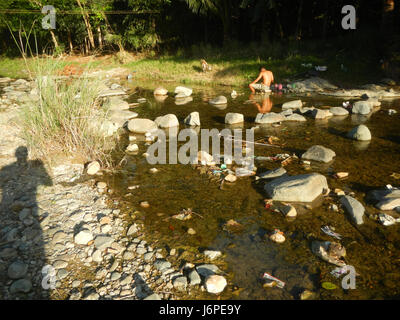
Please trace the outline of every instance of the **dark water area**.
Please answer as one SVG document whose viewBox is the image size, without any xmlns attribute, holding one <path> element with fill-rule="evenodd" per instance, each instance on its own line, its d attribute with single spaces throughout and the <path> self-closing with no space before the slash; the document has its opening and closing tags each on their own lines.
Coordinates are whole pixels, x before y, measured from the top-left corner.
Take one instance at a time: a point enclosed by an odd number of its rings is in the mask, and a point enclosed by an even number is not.
<svg viewBox="0 0 400 320">
<path fill-rule="evenodd" d="M 143 142 L 137 142 L 140 149 L 138 155 L 126 156 L 122 152 L 116 156 L 127 159 L 113 175 L 108 176 L 108 184 L 114 191 L 113 197 L 119 201 L 127 219 L 144 224 L 146 237 L 160 247 L 177 249 L 178 254 L 167 259 L 179 267 L 187 263 L 205 263 L 205 258 L 201 251 L 208 248 L 221 250 L 224 255 L 213 262 L 226 272 L 229 285 L 221 295 L 221 299 L 297 299 L 304 288 L 315 292 L 315 299 L 383 299 L 400 297 L 400 224 L 384 227 L 373 218 L 379 211 L 365 201 L 365 194 L 370 190 L 381 188 L 388 184 L 398 188 L 400 181 L 391 176 L 394 172 L 400 173 L 400 100 L 383 101 L 380 109 L 368 116 L 350 115 L 342 117 L 335 116 L 325 120 L 315 120 L 308 117 L 306 122 L 284 122 L 278 127 L 264 125 L 255 130 L 255 139 L 267 136 L 276 136 L 284 146 L 280 148 L 259 146 L 255 148 L 255 156 L 271 156 L 281 153 L 295 154 L 300 157 L 310 146 L 320 144 L 337 152 L 334 161 L 328 164 L 312 163 L 309 169 L 296 160 L 285 167 L 289 175 L 318 172 L 326 176 L 331 190 L 338 188 L 355 193 L 355 197 L 363 203 L 367 212 L 362 226 L 354 226 L 343 211 L 336 212 L 329 209 L 330 204 L 339 204 L 337 196 L 328 196 L 311 204 L 301 203 L 294 204 L 298 212 L 296 219 L 289 220 L 282 215 L 264 207 L 265 194 L 263 188 L 265 181 L 247 177 L 239 178 L 234 184 L 221 183 L 217 177 L 203 173 L 191 165 L 150 165 L 142 155 L 149 147 Z M 236 100 L 230 97 L 231 88 L 226 87 L 212 88 L 194 87 L 193 101 L 177 106 L 172 96 L 157 102 L 151 91 L 160 84 L 143 83 L 140 90 L 130 96 L 128 101 L 135 102 L 139 98 L 146 98 L 147 102 L 132 109 L 142 118 L 154 119 L 158 116 L 173 113 L 179 118 L 180 129 L 185 128 L 182 121 L 190 112 L 199 111 L 202 129 L 225 129 L 224 118 L 227 112 L 244 113 L 245 121 L 243 128 L 255 127 L 254 119 L 258 112 L 257 105 L 245 102 L 250 98 L 247 91 L 240 92 Z M 340 241 L 347 249 L 346 263 L 355 267 L 358 274 L 354 291 L 341 289 L 341 280 L 329 274 L 336 267 L 323 261 L 311 252 L 310 244 L 313 239 L 328 241 L 334 240 L 319 229 L 324 225 L 332 226 L 344 238 Z M 341 106 L 343 100 L 316 95 L 304 97 L 285 95 L 271 95 L 273 112 L 281 112 L 281 103 L 301 98 L 308 106 L 323 107 Z M 372 133 L 372 140 L 368 142 L 358 142 L 347 139 L 344 134 L 360 123 L 366 124 Z M 264 288 L 261 278 L 265 271 L 287 283 L 284 288 Z M 221 94 L 229 98 L 226 108 L 218 108 L 207 103 L 207 99 Z M 198 214 L 188 221 L 173 220 L 172 216 L 189 207 Z M 273 243 L 267 236 L 276 228 L 285 233 L 286 241 L 282 244 Z M 222 227 L 231 218 L 244 226 L 239 233 L 230 233 Z M 264 162 L 257 165 L 259 173 L 279 167 L 281 162 Z M 216 298 L 199 290 L 181 298 Z M 341 180 L 334 179 L 332 172 L 349 172 L 349 177 Z M 336 284 L 337 289 L 327 290 L 320 286 L 325 280 Z M 140 208 L 140 201 L 149 201 L 150 208 Z M 167 82 L 164 86 L 172 92 L 176 85 Z M 123 150 L 129 142 L 127 134 L 122 140 Z M 388 109 L 396 109 L 398 114 L 388 115 Z M 196 231 L 195 236 L 187 233 L 189 227 Z M 132 185 L 139 185 L 138 189 L 128 190 Z M 158 169 L 157 173 L 148 172 L 153 167 Z M 127 83 L 132 89 L 139 85 Z M 392 216 L 399 217 L 397 213 L 389 211 Z M 273 208 L 279 207 L 279 203 L 274 203 Z M 262 107 L 262 98 L 258 97 L 259 102 Z"/>
</svg>

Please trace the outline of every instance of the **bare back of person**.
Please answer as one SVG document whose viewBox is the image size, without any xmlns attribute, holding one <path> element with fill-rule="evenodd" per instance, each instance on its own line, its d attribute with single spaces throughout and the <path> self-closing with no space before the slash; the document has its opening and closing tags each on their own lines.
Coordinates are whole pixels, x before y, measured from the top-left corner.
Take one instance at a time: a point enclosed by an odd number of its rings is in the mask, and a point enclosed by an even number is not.
<svg viewBox="0 0 400 320">
<path fill-rule="evenodd" d="M 262 84 L 267 85 L 265 86 L 270 86 L 273 81 L 273 75 L 271 71 L 265 70 L 266 71 L 261 71 L 260 74 L 262 78 Z"/>
<path fill-rule="evenodd" d="M 251 90 L 254 94 L 256 89 L 265 92 L 271 91 L 270 88 L 271 83 L 274 82 L 274 78 L 272 72 L 263 67 L 260 67 L 260 72 L 257 78 L 251 83 L 249 85 L 250 90 Z M 256 83 L 260 80 L 262 80 L 262 83 L 258 84 Z"/>
</svg>

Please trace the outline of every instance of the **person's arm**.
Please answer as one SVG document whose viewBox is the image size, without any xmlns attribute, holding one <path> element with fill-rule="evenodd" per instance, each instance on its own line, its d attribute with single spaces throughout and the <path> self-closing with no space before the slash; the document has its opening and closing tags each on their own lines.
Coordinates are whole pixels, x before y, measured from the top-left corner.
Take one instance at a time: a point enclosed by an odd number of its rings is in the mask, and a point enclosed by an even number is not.
<svg viewBox="0 0 400 320">
<path fill-rule="evenodd" d="M 253 82 L 250 83 L 252 84 L 256 83 L 261 79 L 262 75 L 261 71 L 259 75 Z"/>
</svg>

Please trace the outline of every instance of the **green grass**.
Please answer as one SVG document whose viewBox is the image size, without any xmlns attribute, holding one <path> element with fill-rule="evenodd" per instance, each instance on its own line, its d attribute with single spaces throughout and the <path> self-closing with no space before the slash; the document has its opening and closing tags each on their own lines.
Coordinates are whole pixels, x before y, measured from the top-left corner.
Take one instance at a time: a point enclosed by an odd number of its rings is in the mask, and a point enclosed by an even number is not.
<svg viewBox="0 0 400 320">
<path fill-rule="evenodd" d="M 98 127 L 105 118 L 105 111 L 99 107 L 98 98 L 101 84 L 100 80 L 89 78 L 82 76 L 78 78 L 60 81 L 55 76 L 63 64 L 61 60 L 47 59 L 36 60 L 34 67 L 36 77 L 38 101 L 32 101 L 23 106 L 20 116 L 19 122 L 23 135 L 34 155 L 51 162 L 55 156 L 65 155 L 87 161 L 96 159 L 105 164 L 110 164 L 110 152 L 113 145 L 110 140 L 104 138 Z"/>
</svg>

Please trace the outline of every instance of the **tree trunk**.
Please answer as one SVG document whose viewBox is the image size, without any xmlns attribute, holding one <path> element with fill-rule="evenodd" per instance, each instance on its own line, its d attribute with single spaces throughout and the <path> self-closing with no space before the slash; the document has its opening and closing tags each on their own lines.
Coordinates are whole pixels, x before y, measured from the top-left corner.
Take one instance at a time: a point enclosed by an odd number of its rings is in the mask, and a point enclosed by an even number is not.
<svg viewBox="0 0 400 320">
<path fill-rule="evenodd" d="M 295 40 L 297 41 L 301 39 L 301 30 L 302 16 L 303 4 L 303 0 L 300 0 L 298 14 L 297 19 L 297 23 L 295 35 Z"/>
<path fill-rule="evenodd" d="M 92 50 L 93 48 L 94 50 L 95 46 L 94 37 L 93 35 L 92 28 L 90 24 L 89 14 L 88 16 L 88 14 L 84 12 L 84 9 L 81 4 L 80 0 L 76 0 L 79 7 L 80 7 L 83 19 L 87 30 L 89 42 Z"/>
<path fill-rule="evenodd" d="M 73 54 L 73 47 L 71 35 L 71 33 L 68 29 L 68 40 L 70 52 L 70 54 Z"/>
<path fill-rule="evenodd" d="M 280 23 L 280 18 L 279 11 L 276 5 L 274 7 L 275 11 L 276 21 L 276 23 L 278 27 L 279 31 L 280 39 L 282 40 L 284 36 L 284 34 L 281 22 Z"/>
<path fill-rule="evenodd" d="M 99 25 L 97 28 L 98 38 L 98 40 L 99 46 L 102 51 L 103 48 L 103 44 L 102 37 L 101 28 Z"/>
</svg>

